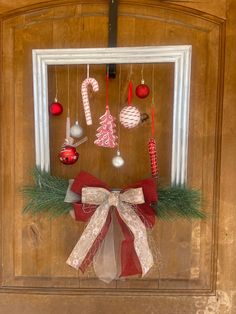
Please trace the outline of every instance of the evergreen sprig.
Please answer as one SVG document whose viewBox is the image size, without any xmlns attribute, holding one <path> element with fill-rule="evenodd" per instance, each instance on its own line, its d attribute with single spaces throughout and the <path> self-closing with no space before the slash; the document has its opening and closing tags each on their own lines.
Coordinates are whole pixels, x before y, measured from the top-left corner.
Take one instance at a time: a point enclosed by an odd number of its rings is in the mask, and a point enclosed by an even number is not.
<svg viewBox="0 0 236 314">
<path fill-rule="evenodd" d="M 158 202 L 153 207 L 155 208 L 157 215 L 160 219 L 164 219 L 171 220 L 178 218 L 193 219 L 203 219 L 207 216 L 204 212 L 200 210 L 202 203 L 201 194 L 199 190 L 192 189 L 185 187 L 174 186 L 172 187 L 158 187 Z"/>
<path fill-rule="evenodd" d="M 33 171 L 34 182 L 34 186 L 27 186 L 23 187 L 22 192 L 26 197 L 29 200 L 22 212 L 35 214 L 42 213 L 47 213 L 51 217 L 56 217 L 60 216 L 64 214 L 68 214 L 72 207 L 70 203 L 65 203 L 64 200 L 68 186 L 68 180 L 58 177 L 53 176 L 46 172 L 47 171 L 42 171 L 37 168 Z"/>
<path fill-rule="evenodd" d="M 72 205 L 68 203 L 64 202 L 64 200 L 68 186 L 68 180 L 58 177 L 50 175 L 48 172 L 42 171 L 37 168 L 33 171 L 34 185 L 25 186 L 22 189 L 23 194 L 27 197 L 28 201 L 22 212 L 34 214 L 45 213 L 51 218 L 60 216 L 69 213 L 70 209 L 72 209 Z M 200 191 L 191 189 L 184 187 L 158 187 L 158 203 L 152 205 L 156 212 L 157 218 L 171 220 L 178 218 L 193 219 L 202 219 L 206 217 L 205 213 L 200 210 L 201 206 L 201 195 Z"/>
</svg>

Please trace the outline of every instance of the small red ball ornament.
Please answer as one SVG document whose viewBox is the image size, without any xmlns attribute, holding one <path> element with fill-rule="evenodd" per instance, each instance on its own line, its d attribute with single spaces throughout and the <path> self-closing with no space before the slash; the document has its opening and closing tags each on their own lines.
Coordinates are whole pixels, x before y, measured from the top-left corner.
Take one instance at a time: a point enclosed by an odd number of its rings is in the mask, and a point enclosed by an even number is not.
<svg viewBox="0 0 236 314">
<path fill-rule="evenodd" d="M 149 95 L 150 91 L 149 87 L 144 83 L 144 80 L 142 80 L 140 86 L 139 84 L 136 88 L 136 96 L 140 98 L 145 98 Z"/>
<path fill-rule="evenodd" d="M 78 159 L 79 157 L 79 153 L 77 152 L 75 147 L 68 145 L 67 145 L 63 147 L 62 148 L 59 154 L 59 158 L 62 163 L 66 165 L 71 165 L 75 163 Z"/>
<path fill-rule="evenodd" d="M 57 116 L 61 114 L 62 114 L 63 110 L 63 106 L 58 102 L 56 98 L 55 98 L 54 102 L 50 105 L 49 110 L 52 115 Z"/>
</svg>

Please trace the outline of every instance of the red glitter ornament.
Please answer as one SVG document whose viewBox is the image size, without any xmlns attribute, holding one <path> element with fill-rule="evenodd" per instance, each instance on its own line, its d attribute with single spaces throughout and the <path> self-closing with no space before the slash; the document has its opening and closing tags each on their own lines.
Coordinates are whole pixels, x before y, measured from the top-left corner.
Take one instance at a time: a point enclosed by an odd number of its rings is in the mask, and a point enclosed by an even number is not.
<svg viewBox="0 0 236 314">
<path fill-rule="evenodd" d="M 50 105 L 49 110 L 52 115 L 57 116 L 61 114 L 62 114 L 63 110 L 63 106 L 58 102 L 56 98 L 55 98 L 54 102 Z"/>
<path fill-rule="evenodd" d="M 150 156 L 151 171 L 152 177 L 156 178 L 158 176 L 158 172 L 157 155 L 156 146 L 156 142 L 154 138 L 150 138 L 148 144 L 149 158 Z"/>
<path fill-rule="evenodd" d="M 142 79 L 141 84 L 136 87 L 136 91 L 135 92 L 137 97 L 141 98 L 145 98 L 149 95 L 150 91 L 149 87 L 145 84 L 144 79 L 143 81 Z"/>
<path fill-rule="evenodd" d="M 154 121 L 154 105 L 152 108 L 152 137 L 149 139 L 148 144 L 148 148 L 150 160 L 151 170 L 152 177 L 157 178 L 158 176 L 158 168 L 157 155 L 156 142 L 154 136 L 155 136 Z"/>
<path fill-rule="evenodd" d="M 61 162 L 66 165 L 71 165 L 75 163 L 78 159 L 79 157 L 79 153 L 77 152 L 75 147 L 69 145 L 65 145 L 67 146 L 62 147 L 61 152 L 60 150 L 59 157 Z"/>
</svg>

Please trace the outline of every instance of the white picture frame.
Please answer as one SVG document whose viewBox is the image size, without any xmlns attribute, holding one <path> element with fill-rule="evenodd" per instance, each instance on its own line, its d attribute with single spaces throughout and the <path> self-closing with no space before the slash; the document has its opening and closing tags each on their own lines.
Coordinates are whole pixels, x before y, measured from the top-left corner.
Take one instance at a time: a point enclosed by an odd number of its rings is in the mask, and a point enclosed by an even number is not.
<svg viewBox="0 0 236 314">
<path fill-rule="evenodd" d="M 133 64 L 138 63 L 142 64 L 147 63 L 174 63 L 174 86 L 173 109 L 173 119 L 171 170 L 171 185 L 182 185 L 186 184 L 187 178 L 188 145 L 189 115 L 190 82 L 191 68 L 191 45 L 175 45 L 173 46 L 158 46 L 136 47 L 102 48 L 86 48 L 64 49 L 33 49 L 32 53 L 33 63 L 33 80 L 34 102 L 35 136 L 36 164 L 41 170 L 50 171 L 50 154 L 49 131 L 48 92 L 48 65 L 87 64 Z"/>
</svg>

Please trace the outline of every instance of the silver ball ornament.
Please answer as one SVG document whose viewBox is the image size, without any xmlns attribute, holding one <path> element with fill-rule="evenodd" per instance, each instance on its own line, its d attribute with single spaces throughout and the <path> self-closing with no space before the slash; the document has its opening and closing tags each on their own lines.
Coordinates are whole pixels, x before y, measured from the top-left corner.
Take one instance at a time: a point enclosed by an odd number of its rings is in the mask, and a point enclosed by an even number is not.
<svg viewBox="0 0 236 314">
<path fill-rule="evenodd" d="M 81 126 L 79 124 L 77 120 L 74 125 L 70 128 L 70 133 L 72 137 L 79 138 L 83 135 L 83 130 Z"/>
<path fill-rule="evenodd" d="M 113 166 L 117 168 L 118 168 L 124 165 L 124 160 L 120 155 L 120 151 L 117 151 L 117 154 L 114 158 L 113 156 L 112 162 Z"/>
</svg>

